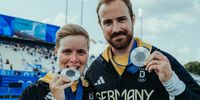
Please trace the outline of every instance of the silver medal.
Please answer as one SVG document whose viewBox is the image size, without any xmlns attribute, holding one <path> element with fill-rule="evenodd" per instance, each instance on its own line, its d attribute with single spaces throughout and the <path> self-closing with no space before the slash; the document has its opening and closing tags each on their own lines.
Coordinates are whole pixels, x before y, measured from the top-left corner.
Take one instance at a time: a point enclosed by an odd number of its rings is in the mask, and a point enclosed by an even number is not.
<svg viewBox="0 0 200 100">
<path fill-rule="evenodd" d="M 130 56 L 131 60 L 131 62 L 135 65 L 139 67 L 143 67 L 146 59 L 149 57 L 150 53 L 148 49 L 144 47 L 138 47 L 136 48 L 132 51 Z"/>
<path fill-rule="evenodd" d="M 69 77 L 71 79 L 69 80 L 76 81 L 80 78 L 80 72 L 78 70 L 69 68 L 66 68 L 61 71 L 61 75 L 65 75 Z"/>
</svg>

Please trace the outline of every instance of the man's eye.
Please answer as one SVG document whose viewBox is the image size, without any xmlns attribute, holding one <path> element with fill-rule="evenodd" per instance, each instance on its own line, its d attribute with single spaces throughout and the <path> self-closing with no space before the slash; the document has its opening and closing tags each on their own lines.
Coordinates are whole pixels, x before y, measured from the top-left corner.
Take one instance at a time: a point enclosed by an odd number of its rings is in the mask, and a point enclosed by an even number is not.
<svg viewBox="0 0 200 100">
<path fill-rule="evenodd" d="M 111 23 L 109 22 L 106 23 L 103 24 L 107 26 L 111 25 Z"/>
<path fill-rule="evenodd" d="M 126 19 L 124 18 L 122 18 L 118 20 L 118 22 L 122 22 L 121 23 L 126 21 Z"/>
<path fill-rule="evenodd" d="M 105 21 L 103 24 L 106 26 L 110 26 L 112 23 L 112 21 Z"/>
<path fill-rule="evenodd" d="M 117 17 L 117 21 L 121 23 L 125 22 L 127 19 L 127 17 L 123 16 L 118 18 Z"/>
</svg>

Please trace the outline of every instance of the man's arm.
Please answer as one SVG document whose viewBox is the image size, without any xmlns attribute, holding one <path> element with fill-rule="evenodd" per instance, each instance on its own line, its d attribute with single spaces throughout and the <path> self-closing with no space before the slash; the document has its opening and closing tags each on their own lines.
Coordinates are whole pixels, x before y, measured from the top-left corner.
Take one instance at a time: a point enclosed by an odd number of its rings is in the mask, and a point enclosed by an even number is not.
<svg viewBox="0 0 200 100">
<path fill-rule="evenodd" d="M 174 79 L 172 79 L 174 83 L 170 83 L 175 85 L 174 86 L 174 87 L 171 88 L 176 88 L 182 93 L 180 93 L 177 95 L 175 97 L 176 100 L 200 100 L 200 87 L 197 83 L 192 77 L 178 61 L 172 56 L 165 52 L 161 51 L 159 52 L 161 52 L 168 58 L 171 65 L 172 69 L 174 72 L 174 76 L 172 78 Z M 181 87 L 183 87 L 182 89 L 181 91 Z M 174 81 L 175 80 L 177 81 Z"/>
</svg>

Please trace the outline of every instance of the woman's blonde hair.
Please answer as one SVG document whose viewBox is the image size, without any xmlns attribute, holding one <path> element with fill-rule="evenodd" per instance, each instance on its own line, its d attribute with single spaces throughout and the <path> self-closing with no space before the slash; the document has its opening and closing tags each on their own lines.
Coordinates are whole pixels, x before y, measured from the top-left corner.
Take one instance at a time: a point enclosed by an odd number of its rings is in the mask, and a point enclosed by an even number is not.
<svg viewBox="0 0 200 100">
<path fill-rule="evenodd" d="M 84 36 L 87 40 L 87 48 L 89 51 L 89 44 L 90 40 L 88 32 L 82 27 L 76 24 L 68 24 L 63 26 L 57 31 L 56 36 L 56 48 L 59 47 L 59 43 L 61 39 L 67 36 L 71 36 L 78 35 Z"/>
</svg>

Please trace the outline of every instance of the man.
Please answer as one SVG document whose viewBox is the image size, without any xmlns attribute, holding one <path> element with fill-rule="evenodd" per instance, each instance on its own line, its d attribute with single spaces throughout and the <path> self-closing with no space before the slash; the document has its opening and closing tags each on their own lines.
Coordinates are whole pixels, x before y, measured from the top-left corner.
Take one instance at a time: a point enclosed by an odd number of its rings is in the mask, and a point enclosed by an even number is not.
<svg viewBox="0 0 200 100">
<path fill-rule="evenodd" d="M 98 16 L 99 24 L 104 34 L 104 36 L 109 45 L 105 50 L 91 65 L 86 74 L 86 78 L 93 87 L 94 89 L 93 93 L 95 100 L 157 100 L 200 100 L 200 87 L 188 73 L 180 63 L 173 57 L 167 53 L 149 44 L 143 42 L 137 38 L 133 38 L 134 27 L 135 21 L 135 17 L 132 10 L 132 6 L 130 0 L 99 0 L 98 6 L 96 11 Z M 144 47 L 148 49 L 151 54 L 145 62 L 143 67 L 138 67 L 133 64 L 129 64 L 130 62 L 130 54 L 136 47 Z M 128 70 L 131 68 L 135 68 L 135 70 Z"/>
</svg>

